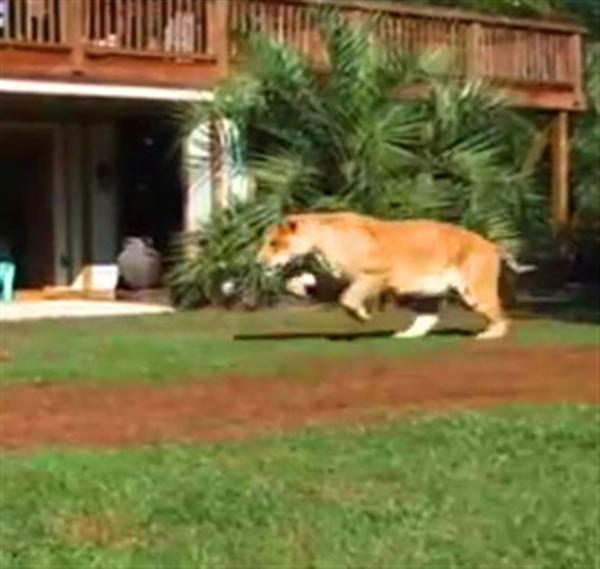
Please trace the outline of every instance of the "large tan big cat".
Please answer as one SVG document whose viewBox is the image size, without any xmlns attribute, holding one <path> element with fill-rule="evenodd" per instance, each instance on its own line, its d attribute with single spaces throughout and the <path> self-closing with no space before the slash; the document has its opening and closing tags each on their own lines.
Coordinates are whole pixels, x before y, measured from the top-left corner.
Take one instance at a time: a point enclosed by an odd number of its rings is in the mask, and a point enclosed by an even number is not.
<svg viewBox="0 0 600 569">
<path fill-rule="evenodd" d="M 366 306 L 368 300 L 389 292 L 399 295 L 417 294 L 439 296 L 453 289 L 461 295 L 467 305 L 487 318 L 489 326 L 476 337 L 482 339 L 495 339 L 506 335 L 509 323 L 501 305 L 498 288 L 502 261 L 518 273 L 532 269 L 528 266 L 520 265 L 505 251 L 495 244 L 472 232 L 451 224 L 425 220 L 393 222 L 345 212 L 328 214 L 323 213 L 291 215 L 280 225 L 270 230 L 258 255 L 258 262 L 271 269 L 280 268 L 296 258 L 312 253 L 320 257 L 336 276 L 349 283 L 340 296 L 339 303 L 350 313 L 362 321 L 371 318 Z M 436 325 L 439 319 L 437 314 L 418 315 L 409 330 L 395 334 L 398 338 L 421 337 Z"/>
</svg>

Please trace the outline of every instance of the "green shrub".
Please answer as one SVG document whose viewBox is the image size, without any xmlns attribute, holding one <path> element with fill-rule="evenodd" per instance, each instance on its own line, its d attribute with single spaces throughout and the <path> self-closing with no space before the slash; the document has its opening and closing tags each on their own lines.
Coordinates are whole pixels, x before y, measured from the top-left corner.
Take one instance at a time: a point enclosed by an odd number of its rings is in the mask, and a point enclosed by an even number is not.
<svg viewBox="0 0 600 569">
<path fill-rule="evenodd" d="M 240 204 L 216 214 L 210 224 L 202 232 L 183 234 L 176 242 L 174 248 L 175 264 L 166 279 L 174 302 L 182 308 L 189 308 L 210 304 L 227 305 L 240 302 L 249 307 L 270 304 L 278 298 L 281 290 L 281 275 L 267 275 L 256 263 L 255 258 L 261 235 L 265 227 L 277 223 L 281 215 L 277 202 L 269 200 Z"/>
</svg>

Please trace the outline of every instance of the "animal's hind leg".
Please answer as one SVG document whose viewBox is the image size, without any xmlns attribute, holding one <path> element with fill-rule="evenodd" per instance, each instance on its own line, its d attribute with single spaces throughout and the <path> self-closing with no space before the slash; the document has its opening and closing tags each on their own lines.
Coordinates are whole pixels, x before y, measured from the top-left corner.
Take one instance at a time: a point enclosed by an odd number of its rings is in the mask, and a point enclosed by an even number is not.
<svg viewBox="0 0 600 569">
<path fill-rule="evenodd" d="M 482 340 L 489 339 L 499 339 L 505 336 L 509 328 L 509 322 L 504 312 L 498 299 L 494 299 L 480 304 L 476 304 L 472 307 L 487 318 L 489 322 L 487 327 L 481 332 L 475 337 Z"/>
<path fill-rule="evenodd" d="M 439 321 L 439 311 L 441 299 L 436 297 L 430 298 L 418 299 L 416 302 L 416 316 L 411 326 L 405 331 L 395 333 L 393 337 L 399 339 L 407 339 L 423 337 L 435 327 Z"/>
<path fill-rule="evenodd" d="M 363 276 L 351 283 L 349 287 L 345 289 L 340 298 L 340 303 L 347 311 L 350 315 L 363 322 L 368 321 L 371 317 L 365 305 L 366 301 L 381 291 L 381 280 L 375 277 Z"/>
<path fill-rule="evenodd" d="M 488 258 L 472 266 L 468 281 L 461 293 L 466 303 L 474 310 L 485 316 L 488 321 L 488 326 L 475 337 L 478 339 L 498 339 L 505 336 L 509 327 L 509 322 L 502 307 L 499 292 L 499 278 L 500 264 L 498 259 Z"/>
</svg>

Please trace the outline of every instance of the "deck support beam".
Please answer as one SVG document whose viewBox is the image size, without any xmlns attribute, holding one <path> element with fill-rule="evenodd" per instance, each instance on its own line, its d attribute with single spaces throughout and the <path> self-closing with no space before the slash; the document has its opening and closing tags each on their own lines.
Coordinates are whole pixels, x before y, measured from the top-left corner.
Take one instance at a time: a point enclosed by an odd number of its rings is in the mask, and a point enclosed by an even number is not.
<svg viewBox="0 0 600 569">
<path fill-rule="evenodd" d="M 567 111 L 559 111 L 553 119 L 551 131 L 552 189 L 551 212 L 552 218 L 552 222 L 556 231 L 561 232 L 568 227 L 570 219 L 570 197 L 569 178 L 570 164 L 569 141 L 569 116 Z"/>
</svg>

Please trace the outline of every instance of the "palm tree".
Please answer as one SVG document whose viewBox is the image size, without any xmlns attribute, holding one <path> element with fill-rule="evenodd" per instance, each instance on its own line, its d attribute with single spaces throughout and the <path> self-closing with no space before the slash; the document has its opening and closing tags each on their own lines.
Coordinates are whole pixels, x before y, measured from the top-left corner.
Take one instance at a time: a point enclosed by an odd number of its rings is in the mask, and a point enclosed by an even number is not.
<svg viewBox="0 0 600 569">
<path fill-rule="evenodd" d="M 528 230 L 545 222 L 544 199 L 530 188 L 521 163 L 535 130 L 531 123 L 508 109 L 499 96 L 482 83 L 464 82 L 453 76 L 447 59 L 436 53 L 417 56 L 372 41 L 377 20 L 366 20 L 362 25 L 348 26 L 337 11 L 322 10 L 316 16 L 328 63 L 326 71 L 290 47 L 262 35 L 248 38 L 244 71 L 220 87 L 214 103 L 188 107 L 183 122 L 188 129 L 210 113 L 220 113 L 237 122 L 243 134 L 249 169 L 257 184 L 256 203 L 238 207 L 228 217 L 229 229 L 223 229 L 223 216 L 217 222 L 218 236 L 208 228 L 208 235 L 224 242 L 204 246 L 202 255 L 180 262 L 177 275 L 196 274 L 199 283 L 208 275 L 239 271 L 239 259 L 250 261 L 257 241 L 240 236 L 257 236 L 286 210 L 353 210 L 385 218 L 400 219 L 419 217 L 442 219 L 461 224 L 514 247 Z M 205 300 L 218 298 L 204 287 Z M 220 263 L 223 273 L 207 268 Z M 250 265 L 245 265 L 244 274 L 255 274 Z"/>
</svg>

